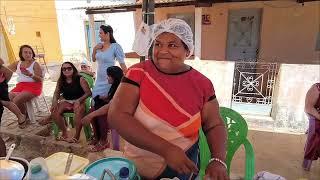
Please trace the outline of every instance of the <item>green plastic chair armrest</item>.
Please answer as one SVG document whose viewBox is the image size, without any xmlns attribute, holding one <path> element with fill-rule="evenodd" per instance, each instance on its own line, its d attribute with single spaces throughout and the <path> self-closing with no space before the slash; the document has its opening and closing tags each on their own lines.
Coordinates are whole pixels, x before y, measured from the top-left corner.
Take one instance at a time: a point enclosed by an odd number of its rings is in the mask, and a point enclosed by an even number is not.
<svg viewBox="0 0 320 180">
<path fill-rule="evenodd" d="M 204 179 L 203 178 L 205 174 L 206 167 L 208 166 L 209 161 L 211 158 L 211 154 L 210 149 L 208 145 L 206 137 L 202 129 L 203 128 L 200 128 L 199 133 L 199 140 L 200 158 L 200 168 L 199 173 L 200 179 Z"/>
</svg>

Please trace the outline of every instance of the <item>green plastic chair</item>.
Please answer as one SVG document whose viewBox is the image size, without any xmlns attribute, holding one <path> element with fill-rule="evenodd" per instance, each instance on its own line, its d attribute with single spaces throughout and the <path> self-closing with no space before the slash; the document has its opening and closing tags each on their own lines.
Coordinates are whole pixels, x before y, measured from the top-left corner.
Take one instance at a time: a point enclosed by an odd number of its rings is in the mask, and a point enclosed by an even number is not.
<svg viewBox="0 0 320 180">
<path fill-rule="evenodd" d="M 90 89 L 92 89 L 94 85 L 94 78 L 91 76 L 85 73 L 81 72 L 79 73 L 84 79 L 85 77 L 85 79 L 88 83 Z"/>
<path fill-rule="evenodd" d="M 73 129 L 75 124 L 74 119 L 75 114 L 72 112 L 67 112 L 62 114 L 67 123 L 67 125 L 72 127 Z M 88 84 L 90 89 L 92 89 L 94 85 L 94 81 L 93 77 L 85 73 L 80 73 L 81 76 L 86 80 Z M 84 129 L 85 136 L 87 140 L 91 139 L 92 135 L 92 130 L 90 125 L 86 125 L 82 128 Z M 85 106 L 85 111 L 87 114 L 90 110 L 91 106 L 91 97 L 89 97 L 86 99 Z M 59 128 L 56 123 L 53 122 L 52 129 L 53 127 L 53 133 L 56 139 L 58 136 L 59 132 Z"/>
<path fill-rule="evenodd" d="M 245 162 L 245 175 L 244 180 L 252 180 L 254 176 L 254 162 L 255 164 L 254 155 L 254 151 L 252 146 L 247 138 L 248 128 L 247 124 L 244 118 L 240 114 L 233 110 L 229 108 L 224 107 L 220 107 L 220 114 L 224 121 L 227 127 L 228 136 L 227 149 L 226 163 L 228 168 L 228 175 L 230 172 L 231 162 L 235 153 L 243 143 L 246 157 Z M 206 137 L 202 129 L 200 129 L 199 134 L 200 159 L 200 171 L 199 173 L 202 180 L 204 176 L 206 168 L 211 158 L 211 153 L 207 141 Z"/>
</svg>

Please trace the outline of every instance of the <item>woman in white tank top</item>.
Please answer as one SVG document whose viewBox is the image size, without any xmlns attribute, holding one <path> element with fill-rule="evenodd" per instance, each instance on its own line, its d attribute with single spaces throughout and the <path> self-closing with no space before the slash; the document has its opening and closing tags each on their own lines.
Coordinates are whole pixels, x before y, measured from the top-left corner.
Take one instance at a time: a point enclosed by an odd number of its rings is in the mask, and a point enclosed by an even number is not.
<svg viewBox="0 0 320 180">
<path fill-rule="evenodd" d="M 21 45 L 19 52 L 20 61 L 17 61 L 9 65 L 8 68 L 17 73 L 18 75 L 16 87 L 10 92 L 9 96 L 11 101 L 15 103 L 23 114 L 26 114 L 25 102 L 29 101 L 33 98 L 40 95 L 42 92 L 42 87 L 43 75 L 40 64 L 35 61 L 35 54 L 31 46 L 27 45 Z"/>
</svg>

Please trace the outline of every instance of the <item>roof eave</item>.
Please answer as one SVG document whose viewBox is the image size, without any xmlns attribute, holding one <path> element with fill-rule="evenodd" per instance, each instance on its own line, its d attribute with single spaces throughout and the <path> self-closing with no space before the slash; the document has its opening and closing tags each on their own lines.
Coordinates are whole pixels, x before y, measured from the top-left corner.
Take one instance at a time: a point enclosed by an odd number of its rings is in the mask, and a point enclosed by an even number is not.
<svg viewBox="0 0 320 180">
<path fill-rule="evenodd" d="M 134 11 L 137 9 L 142 8 L 142 5 L 140 4 L 135 4 L 131 5 L 117 6 L 111 7 L 87 8 L 86 10 L 86 14 L 93 14 L 110 13 L 123 12 Z M 161 3 L 157 3 L 155 4 L 155 8 L 175 7 L 180 6 L 184 6 L 195 5 L 196 3 L 195 1 L 191 0 L 190 1 L 180 2 L 173 2 Z"/>
</svg>

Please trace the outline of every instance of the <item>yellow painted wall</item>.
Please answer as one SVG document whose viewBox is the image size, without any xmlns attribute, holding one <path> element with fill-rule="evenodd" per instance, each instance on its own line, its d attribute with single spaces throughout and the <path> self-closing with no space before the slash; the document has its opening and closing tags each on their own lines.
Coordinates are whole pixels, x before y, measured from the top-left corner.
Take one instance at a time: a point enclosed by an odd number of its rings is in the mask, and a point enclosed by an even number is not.
<svg viewBox="0 0 320 180">
<path fill-rule="evenodd" d="M 295 0 L 289 1 L 262 1 L 252 2 L 230 3 L 217 3 L 210 7 L 204 7 L 201 14 L 209 14 L 211 19 L 211 25 L 202 25 L 201 59 L 214 60 L 226 60 L 227 35 L 228 31 L 228 11 L 231 9 L 258 8 L 262 9 L 260 33 L 260 52 L 259 57 L 261 61 L 305 64 L 303 63 L 320 64 L 320 51 L 315 50 L 317 36 L 320 30 L 320 2 L 318 1 L 304 3 L 304 6 L 295 2 Z M 194 6 L 187 6 L 183 7 L 160 8 L 155 11 L 155 22 L 159 22 L 159 21 L 167 18 L 167 14 L 174 13 L 194 13 Z M 136 10 L 136 25 L 139 25 L 141 21 L 141 10 Z"/>
<path fill-rule="evenodd" d="M 5 64 L 9 64 L 12 63 L 15 58 L 15 56 L 10 43 L 6 32 L 5 32 L 2 24 L 0 20 L 0 40 L 1 38 L 0 47 L 0 56 L 4 61 Z"/>
<path fill-rule="evenodd" d="M 47 0 L 43 1 L 35 0 L 0 0 L 0 19 L 7 33 L 9 41 L 17 59 L 19 58 L 18 54 L 19 50 L 19 46 L 24 44 L 28 44 L 32 46 L 39 46 L 43 45 L 45 52 L 45 58 L 47 62 L 57 62 L 61 61 L 62 57 L 56 13 L 54 0 Z M 15 29 L 15 34 L 11 35 L 8 31 L 8 20 L 12 16 Z M 37 37 L 36 33 L 38 30 L 41 34 L 41 38 Z"/>
</svg>

